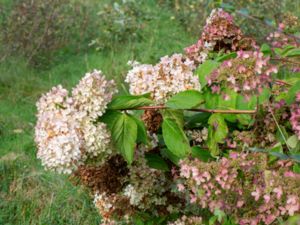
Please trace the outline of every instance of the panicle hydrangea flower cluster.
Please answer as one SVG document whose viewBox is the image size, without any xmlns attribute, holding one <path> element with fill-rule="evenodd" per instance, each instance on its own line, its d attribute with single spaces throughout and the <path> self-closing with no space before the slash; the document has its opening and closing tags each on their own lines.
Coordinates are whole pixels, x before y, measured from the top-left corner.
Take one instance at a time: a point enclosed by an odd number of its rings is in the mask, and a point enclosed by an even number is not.
<svg viewBox="0 0 300 225">
<path fill-rule="evenodd" d="M 186 194 L 189 198 L 191 203 L 210 210 L 212 213 L 217 209 L 224 211 L 227 215 L 231 215 L 239 224 L 244 225 L 248 224 L 255 225 L 262 223 L 267 224 L 271 224 L 279 217 L 284 217 L 291 216 L 300 212 L 300 175 L 292 172 L 291 167 L 293 164 L 289 161 L 278 161 L 274 168 L 268 168 L 267 155 L 260 153 L 243 153 L 231 152 L 230 158 L 223 158 L 218 162 L 211 162 L 207 163 L 197 160 L 199 159 L 180 161 L 180 176 L 183 180 L 178 179 L 178 190 Z"/>
<path fill-rule="evenodd" d="M 88 73 L 74 90 L 73 96 L 69 97 L 68 91 L 60 86 L 54 87 L 47 93 L 41 97 L 37 104 L 38 113 L 37 116 L 37 123 L 35 129 L 35 140 L 38 148 L 37 157 L 42 160 L 42 164 L 48 169 L 56 171 L 60 173 L 70 173 L 83 163 L 87 158 L 97 156 L 101 154 L 103 160 L 113 153 L 109 147 L 110 135 L 104 123 L 95 123 L 95 115 L 102 115 L 106 106 L 111 99 L 112 93 L 116 93 L 112 89 L 112 82 L 105 81 L 100 72 L 95 70 L 92 74 Z M 98 103 L 102 107 L 91 110 L 93 105 Z M 82 98 L 79 101 L 79 95 Z M 85 106 L 80 105 L 85 103 Z"/>
<path fill-rule="evenodd" d="M 294 104 L 291 107 L 291 113 L 290 122 L 292 126 L 293 131 L 294 131 L 300 141 L 300 92 L 298 92 L 296 96 L 296 100 Z"/>
<path fill-rule="evenodd" d="M 84 76 L 76 87 L 72 91 L 72 98 L 74 99 L 74 103 L 77 110 L 86 113 L 88 117 L 92 119 L 96 119 L 97 117 L 102 116 L 106 109 L 108 103 L 111 101 L 112 97 L 117 91 L 114 80 L 106 80 L 101 71 L 94 70 L 92 73 L 88 73 Z"/>
<path fill-rule="evenodd" d="M 173 54 L 175 55 L 162 57 L 159 63 L 154 66 L 150 65 L 145 65 L 133 64 L 133 69 L 128 72 L 125 82 L 129 83 L 130 89 L 130 93 L 133 95 L 140 95 L 150 93 L 152 98 L 156 103 L 161 104 L 165 103 L 170 97 L 179 92 L 192 89 L 200 90 L 200 84 L 197 76 L 194 76 L 193 71 L 195 69 L 195 65 L 191 60 L 183 58 L 182 54 Z"/>
<path fill-rule="evenodd" d="M 260 94 L 264 87 L 267 87 L 271 80 L 271 73 L 277 73 L 277 68 L 269 63 L 269 58 L 263 56 L 262 52 L 244 51 L 238 51 L 236 58 L 224 61 L 220 67 L 212 72 L 207 78 L 208 84 L 211 88 L 213 93 L 220 94 L 223 87 L 226 87 L 244 95 L 248 100 L 252 94 Z M 230 97 L 223 93 L 224 100 Z"/>
<path fill-rule="evenodd" d="M 70 173 L 74 169 L 74 165 L 79 162 L 82 156 L 81 147 L 82 141 L 78 134 L 78 130 L 80 126 L 78 119 L 74 113 L 74 109 L 71 105 L 72 101 L 68 96 L 68 91 L 60 86 L 52 87 L 51 91 L 41 97 L 37 103 L 38 113 L 38 118 L 35 130 L 35 140 L 38 148 L 37 157 L 42 159 L 42 164 L 47 168 L 60 172 Z"/>
<path fill-rule="evenodd" d="M 213 9 L 210 15 L 207 19 L 201 36 L 197 43 L 186 48 L 185 50 L 187 57 L 198 63 L 202 63 L 207 59 L 209 52 L 218 51 L 222 49 L 226 51 L 233 51 L 255 47 L 255 43 L 250 39 L 243 36 L 242 32 L 239 27 L 235 25 L 233 18 L 230 14 L 226 12 L 222 9 Z"/>
</svg>

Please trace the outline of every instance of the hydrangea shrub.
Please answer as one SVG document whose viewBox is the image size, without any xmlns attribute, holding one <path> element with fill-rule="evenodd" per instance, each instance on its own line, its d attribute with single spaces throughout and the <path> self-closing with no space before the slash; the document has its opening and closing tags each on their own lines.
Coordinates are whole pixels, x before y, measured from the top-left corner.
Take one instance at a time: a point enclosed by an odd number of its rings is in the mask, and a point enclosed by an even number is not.
<svg viewBox="0 0 300 225">
<path fill-rule="evenodd" d="M 298 43 L 290 42 L 288 46 L 272 42 L 259 47 L 252 39 L 244 36 L 240 28 L 234 22 L 234 18 L 222 9 L 215 9 L 211 14 L 197 43 L 185 49 L 185 53 L 162 57 L 156 65 L 142 65 L 134 61 L 130 62 L 132 69 L 128 71 L 125 81 L 129 86 L 129 95 L 119 95 L 114 81 L 108 81 L 101 72 L 96 70 L 86 74 L 75 88 L 70 93 L 61 86 L 55 87 L 41 97 L 37 104 L 38 111 L 35 138 L 38 149 L 37 155 L 46 169 L 77 177 L 81 183 L 89 188 L 94 198 L 94 203 L 103 219 L 103 224 L 159 224 L 178 225 L 201 224 L 238 224 L 242 225 L 279 224 L 300 213 L 300 77 L 295 63 L 300 54 Z M 280 73 L 290 73 L 291 78 L 278 80 Z M 269 35 L 277 38 L 277 33 Z M 283 31 L 279 35 L 287 35 Z"/>
</svg>

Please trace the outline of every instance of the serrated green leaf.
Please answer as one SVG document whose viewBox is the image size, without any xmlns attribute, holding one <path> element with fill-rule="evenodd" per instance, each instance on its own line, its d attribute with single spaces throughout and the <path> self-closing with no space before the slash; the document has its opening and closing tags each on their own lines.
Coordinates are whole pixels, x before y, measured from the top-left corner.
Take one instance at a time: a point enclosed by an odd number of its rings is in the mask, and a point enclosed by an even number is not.
<svg viewBox="0 0 300 225">
<path fill-rule="evenodd" d="M 115 121 L 112 127 L 111 131 L 112 139 L 117 149 L 123 156 L 128 163 L 131 164 L 133 160 L 134 152 L 137 136 L 137 125 L 135 121 L 129 116 L 125 114 L 122 114 L 118 116 L 118 117 Z"/>
<path fill-rule="evenodd" d="M 220 63 L 212 60 L 206 60 L 203 64 L 199 64 L 201 65 L 196 69 L 196 74 L 198 75 L 200 83 L 203 88 L 207 83 L 206 77 L 214 70 L 220 65 Z"/>
<path fill-rule="evenodd" d="M 135 117 L 136 116 L 128 115 L 136 122 L 137 128 L 137 143 L 141 143 L 146 144 L 148 143 L 148 139 L 147 132 L 145 125 L 142 121 Z"/>
<path fill-rule="evenodd" d="M 152 100 L 146 97 L 144 96 L 146 95 L 137 96 L 129 95 L 126 95 L 122 96 L 118 96 L 113 99 L 108 105 L 108 109 L 118 110 L 127 109 L 131 109 L 144 106 L 148 106 L 152 104 L 153 102 Z"/>
<path fill-rule="evenodd" d="M 207 162 L 212 159 L 214 158 L 212 157 L 210 152 L 207 150 L 205 150 L 199 147 L 199 146 L 195 146 L 191 148 L 192 154 L 192 156 L 201 160 L 202 161 Z"/>
<path fill-rule="evenodd" d="M 100 121 L 105 123 L 110 130 L 112 130 L 112 128 L 115 122 L 122 114 L 121 112 L 113 110 L 107 110 L 104 115 L 102 115 L 99 119 Z"/>
<path fill-rule="evenodd" d="M 190 148 L 189 142 L 183 130 L 174 119 L 166 118 L 164 118 L 162 126 L 162 129 L 164 141 L 168 149 L 175 155 L 180 158 L 183 158 L 191 151 Z"/>
<path fill-rule="evenodd" d="M 212 156 L 215 157 L 219 155 L 220 154 L 220 150 L 218 144 L 218 143 L 215 138 L 214 135 L 214 131 L 212 126 L 209 126 L 208 130 L 208 134 L 207 145 Z"/>
<path fill-rule="evenodd" d="M 216 113 L 211 115 L 208 121 L 208 123 L 212 129 L 213 131 L 213 136 L 214 140 L 218 143 L 224 143 L 224 139 L 226 138 L 228 133 L 228 129 L 227 124 L 224 118 L 221 114 Z"/>
<path fill-rule="evenodd" d="M 160 170 L 164 171 L 168 171 L 170 170 L 168 165 L 164 159 L 160 156 L 157 154 L 149 153 L 148 152 L 145 156 L 146 159 L 149 166 L 149 167 Z"/>
<path fill-rule="evenodd" d="M 204 101 L 203 94 L 202 96 L 201 92 L 194 90 L 185 90 L 187 91 L 180 92 L 168 100 L 166 104 L 169 108 L 176 109 L 191 109 L 196 107 L 203 103 Z"/>
<path fill-rule="evenodd" d="M 221 114 L 217 114 L 217 113 L 211 115 L 208 121 L 209 126 L 210 125 L 208 129 L 208 137 L 207 144 L 212 156 L 216 156 L 220 154 L 220 150 L 218 144 L 219 143 L 224 143 L 224 141 L 227 136 L 228 132 L 228 128 L 224 118 Z"/>
<path fill-rule="evenodd" d="M 184 117 L 183 110 L 169 109 L 164 109 L 166 110 L 161 110 L 162 115 L 164 119 L 168 119 L 169 118 L 175 120 L 178 125 L 182 128 L 183 128 L 184 124 Z"/>
</svg>

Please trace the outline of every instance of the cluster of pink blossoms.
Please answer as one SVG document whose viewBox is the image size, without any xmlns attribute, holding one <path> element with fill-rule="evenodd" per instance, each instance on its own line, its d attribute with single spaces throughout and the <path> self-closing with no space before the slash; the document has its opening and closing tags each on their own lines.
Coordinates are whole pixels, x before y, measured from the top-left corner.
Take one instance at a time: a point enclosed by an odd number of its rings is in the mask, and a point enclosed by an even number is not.
<svg viewBox="0 0 300 225">
<path fill-rule="evenodd" d="M 48 169 L 56 171 L 60 173 L 71 173 L 88 158 L 102 155 L 101 159 L 104 160 L 112 154 L 112 150 L 109 146 L 110 140 L 110 135 L 104 123 L 95 123 L 96 117 L 102 115 L 116 90 L 113 81 L 106 81 L 99 70 L 92 73 L 87 73 L 74 90 L 70 97 L 68 91 L 61 86 L 53 87 L 51 91 L 42 96 L 37 103 L 38 112 L 37 117 L 37 123 L 35 129 L 35 141 L 38 148 L 37 157 L 41 160 L 43 165 Z"/>
<path fill-rule="evenodd" d="M 252 51 L 238 51 L 236 58 L 225 61 L 223 63 L 220 67 L 212 72 L 207 78 L 208 84 L 211 88 L 213 93 L 221 94 L 222 88 L 226 87 L 244 95 L 246 99 L 255 94 L 259 94 L 271 81 L 271 73 L 277 73 L 277 68 L 269 63 L 269 58 L 263 56 L 262 52 Z M 228 98 L 228 96 L 224 95 L 224 99 Z"/>
<path fill-rule="evenodd" d="M 269 34 L 267 38 L 267 40 L 271 42 L 272 46 L 276 48 L 281 48 L 288 45 L 299 47 L 299 43 L 296 39 L 291 36 L 287 35 L 288 34 L 297 32 L 300 26 L 299 18 L 293 15 L 287 14 L 283 19 L 281 23 L 278 24 L 278 30 Z"/>
<path fill-rule="evenodd" d="M 252 40 L 243 37 L 242 32 L 239 27 L 235 25 L 233 18 L 230 14 L 226 12 L 222 9 L 214 9 L 207 20 L 201 36 L 197 43 L 185 49 L 187 57 L 191 59 L 196 62 L 201 63 L 206 60 L 209 52 L 214 51 L 218 51 L 222 49 L 226 51 L 234 51 L 242 49 L 247 49 L 252 46 L 254 47 L 255 45 Z"/>
<path fill-rule="evenodd" d="M 291 115 L 290 120 L 292 127 L 292 128 L 300 141 L 300 92 L 298 92 L 296 96 L 296 102 L 292 105 L 291 110 Z"/>
<path fill-rule="evenodd" d="M 271 224 L 279 217 L 284 217 L 291 216 L 300 212 L 300 175 L 293 173 L 290 169 L 293 164 L 288 161 L 277 161 L 277 168 L 269 168 L 267 156 L 261 153 L 240 153 L 232 152 L 229 158 L 223 158 L 219 161 L 206 163 L 196 159 L 181 161 L 179 178 L 183 178 L 181 181 L 177 178 L 178 186 L 178 190 L 187 195 L 190 200 L 190 203 L 198 205 L 202 208 L 207 208 L 213 213 L 216 209 L 224 211 L 228 215 L 232 216 L 239 224 L 244 225 L 248 224 L 255 225 L 262 223 L 267 224 Z"/>
</svg>

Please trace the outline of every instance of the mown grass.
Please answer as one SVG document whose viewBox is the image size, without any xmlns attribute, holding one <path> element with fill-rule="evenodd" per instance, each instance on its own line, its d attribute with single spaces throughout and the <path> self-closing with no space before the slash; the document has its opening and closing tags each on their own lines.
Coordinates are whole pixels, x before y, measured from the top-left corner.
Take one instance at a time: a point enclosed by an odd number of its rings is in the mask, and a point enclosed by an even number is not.
<svg viewBox="0 0 300 225">
<path fill-rule="evenodd" d="M 0 64 L 0 224 L 18 224 L 22 225 L 31 224 L 85 224 L 90 225 L 99 224 L 101 219 L 93 206 L 91 197 L 83 187 L 73 185 L 68 177 L 45 171 L 41 166 L 40 161 L 36 159 L 36 149 L 33 141 L 36 109 L 35 104 L 41 94 L 47 91 L 54 85 L 61 84 L 70 89 L 86 72 L 95 68 L 100 69 L 110 78 L 114 78 L 120 86 L 128 69 L 127 61 L 134 59 L 144 63 L 155 63 L 161 56 L 177 52 L 181 52 L 183 47 L 192 43 L 198 37 L 191 37 L 178 22 L 173 19 L 171 14 L 168 10 L 159 8 L 154 1 L 149 1 L 147 7 L 153 14 L 153 18 L 146 25 L 141 40 L 115 46 L 111 50 L 102 52 L 89 51 L 88 53 L 65 57 L 63 61 L 47 70 L 36 70 L 26 65 L 26 59 L 18 58 L 11 58 Z"/>
</svg>

